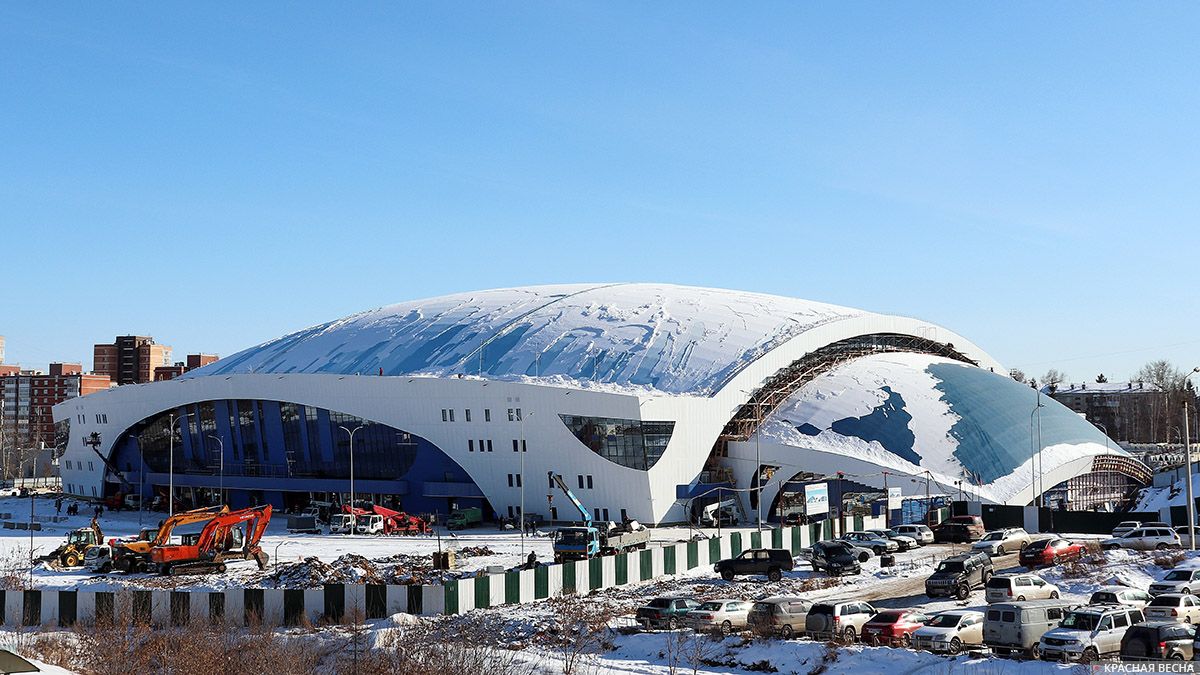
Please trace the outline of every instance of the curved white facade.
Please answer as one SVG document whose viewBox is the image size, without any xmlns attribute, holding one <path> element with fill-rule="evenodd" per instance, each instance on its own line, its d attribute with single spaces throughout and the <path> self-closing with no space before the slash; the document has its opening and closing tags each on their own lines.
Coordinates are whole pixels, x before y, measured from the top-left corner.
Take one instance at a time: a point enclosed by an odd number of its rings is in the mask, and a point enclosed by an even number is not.
<svg viewBox="0 0 1200 675">
<path fill-rule="evenodd" d="M 684 493 L 697 483 L 723 427 L 762 384 L 795 361 L 838 341 L 879 334 L 906 335 L 948 345 L 980 366 L 954 362 L 955 367 L 1004 374 L 1000 365 L 964 337 L 924 321 L 760 294 L 649 284 L 538 287 L 464 294 L 392 306 L 311 328 L 242 352 L 174 381 L 122 387 L 58 405 L 55 420 L 71 420 L 70 438 L 63 459 L 63 482 L 76 494 L 98 496 L 115 488 L 96 453 L 129 462 L 128 448 L 114 452 L 141 423 L 164 411 L 177 410 L 186 418 L 200 401 L 285 401 L 284 411 L 318 409 L 356 416 L 422 438 L 442 453 L 448 465 L 466 472 L 496 512 L 503 514 L 520 503 L 521 490 L 514 482 L 522 457 L 513 447 L 526 442 L 524 485 L 527 511 L 546 514 L 547 471 L 561 473 L 585 505 L 615 520 L 623 514 L 650 524 L 685 519 Z M 843 461 L 856 463 L 867 484 L 884 469 L 923 475 L 926 470 L 952 484 L 946 446 L 908 465 L 885 448 L 842 455 L 805 437 L 800 445 L 777 435 L 731 445 L 722 463 L 733 470 L 740 488 L 749 484 L 756 450 L 782 473 L 839 471 Z M 655 423 L 671 429 L 665 447 L 645 471 L 612 461 L 573 434 L 562 416 Z M 254 445 L 259 471 L 222 479 L 232 489 L 260 489 L 266 459 L 276 458 L 273 489 L 290 490 L 294 439 L 283 433 L 285 452 L 267 435 L 271 425 L 263 421 Z M 1016 469 L 993 479 L 979 491 L 985 502 L 1028 503 L 1032 488 Z M 819 379 L 798 390 L 786 414 L 802 414 L 823 425 L 841 412 L 823 411 L 804 396 L 830 384 Z M 1055 479 L 1088 471 L 1076 452 L 1044 466 Z M 435 497 L 444 487 L 427 478 L 402 480 L 401 495 Z M 910 423 L 922 438 L 947 423 L 947 410 L 937 415 L 917 411 Z M 879 397 L 866 390 L 841 401 L 850 413 Z M 327 489 L 334 480 L 295 477 L 295 489 Z M 879 375 L 884 380 L 910 380 L 915 362 Z M 309 429 L 304 451 L 316 455 L 316 432 Z M 906 493 L 923 494 L 926 485 L 903 481 Z M 246 434 L 231 423 L 226 431 L 241 444 Z M 782 408 L 761 431 L 768 434 L 785 413 Z M 100 435 L 95 453 L 84 441 L 94 432 Z M 207 485 L 201 466 L 190 484 Z M 844 366 L 871 370 L 868 358 Z M 560 517 L 570 518 L 557 495 Z M 221 448 L 228 460 L 237 449 Z"/>
</svg>

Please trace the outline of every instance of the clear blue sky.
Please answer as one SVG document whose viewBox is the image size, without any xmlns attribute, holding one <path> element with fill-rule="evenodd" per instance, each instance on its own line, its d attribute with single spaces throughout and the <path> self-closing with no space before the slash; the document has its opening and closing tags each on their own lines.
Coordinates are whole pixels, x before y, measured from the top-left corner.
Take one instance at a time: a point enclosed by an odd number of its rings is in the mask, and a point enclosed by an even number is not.
<svg viewBox="0 0 1200 675">
<path fill-rule="evenodd" d="M 945 3 L 709 4 L 703 3 L 529 3 L 231 4 L 0 4 L 0 224 L 4 286 L 0 332 L 8 337 L 8 360 L 42 368 L 50 360 L 91 360 L 90 345 L 121 333 L 151 334 L 181 354 L 203 350 L 227 354 L 292 330 L 378 305 L 461 290 L 566 281 L 651 280 L 777 293 L 926 318 L 968 336 L 1003 362 L 1038 374 L 1055 365 L 1077 380 L 1104 371 L 1117 380 L 1153 357 L 1200 365 L 1200 306 L 1195 291 L 1200 191 L 1200 9 L 1195 4 Z"/>
</svg>

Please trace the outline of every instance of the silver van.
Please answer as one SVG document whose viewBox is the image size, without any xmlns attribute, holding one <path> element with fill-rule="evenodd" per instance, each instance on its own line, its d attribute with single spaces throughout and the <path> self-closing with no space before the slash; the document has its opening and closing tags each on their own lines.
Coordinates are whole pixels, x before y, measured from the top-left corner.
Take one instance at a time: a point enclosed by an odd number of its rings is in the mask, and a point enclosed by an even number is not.
<svg viewBox="0 0 1200 675">
<path fill-rule="evenodd" d="M 1067 612 L 1079 604 L 1060 600 L 1040 600 L 1035 601 L 1000 603 L 990 605 L 987 610 L 983 630 L 983 642 L 996 653 L 1002 655 L 1019 652 L 1035 659 L 1040 657 L 1040 640 L 1046 632 L 1058 626 Z"/>
</svg>

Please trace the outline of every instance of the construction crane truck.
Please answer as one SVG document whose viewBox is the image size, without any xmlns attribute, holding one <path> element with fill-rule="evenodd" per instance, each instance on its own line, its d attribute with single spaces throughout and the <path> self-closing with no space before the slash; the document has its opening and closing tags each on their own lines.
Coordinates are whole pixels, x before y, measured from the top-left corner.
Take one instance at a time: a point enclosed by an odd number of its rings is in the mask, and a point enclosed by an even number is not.
<svg viewBox="0 0 1200 675">
<path fill-rule="evenodd" d="M 213 571 L 224 572 L 226 568 L 226 561 L 237 559 L 255 560 L 260 569 L 266 569 L 268 557 L 259 544 L 270 520 L 272 508 L 270 504 L 217 515 L 210 520 L 199 535 L 182 544 L 158 546 L 151 549 L 150 556 L 159 574 L 174 575 L 201 573 Z"/>
<path fill-rule="evenodd" d="M 630 521 L 620 524 L 606 522 L 598 526 L 593 523 L 592 516 L 573 493 L 560 476 L 551 471 L 548 475 L 550 479 L 565 495 L 581 516 L 582 526 L 561 527 L 554 533 L 554 554 L 555 562 L 589 559 L 601 555 L 606 555 L 646 548 L 650 540 L 650 531 L 635 521 Z"/>
<path fill-rule="evenodd" d="M 358 518 L 355 532 L 359 534 L 413 535 L 420 534 L 428 534 L 430 530 L 428 523 L 422 518 L 376 505 L 372 505 L 369 510 L 365 510 L 363 515 Z"/>
</svg>

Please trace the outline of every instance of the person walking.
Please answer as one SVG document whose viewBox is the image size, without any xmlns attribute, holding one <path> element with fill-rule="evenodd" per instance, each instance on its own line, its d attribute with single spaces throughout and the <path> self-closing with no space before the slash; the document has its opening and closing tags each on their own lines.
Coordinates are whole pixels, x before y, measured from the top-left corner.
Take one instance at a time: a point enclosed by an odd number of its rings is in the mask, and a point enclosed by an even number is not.
<svg viewBox="0 0 1200 675">
<path fill-rule="evenodd" d="M 55 502 L 56 516 L 61 515 L 63 500 L 60 496 L 59 498 L 56 498 Z"/>
</svg>

